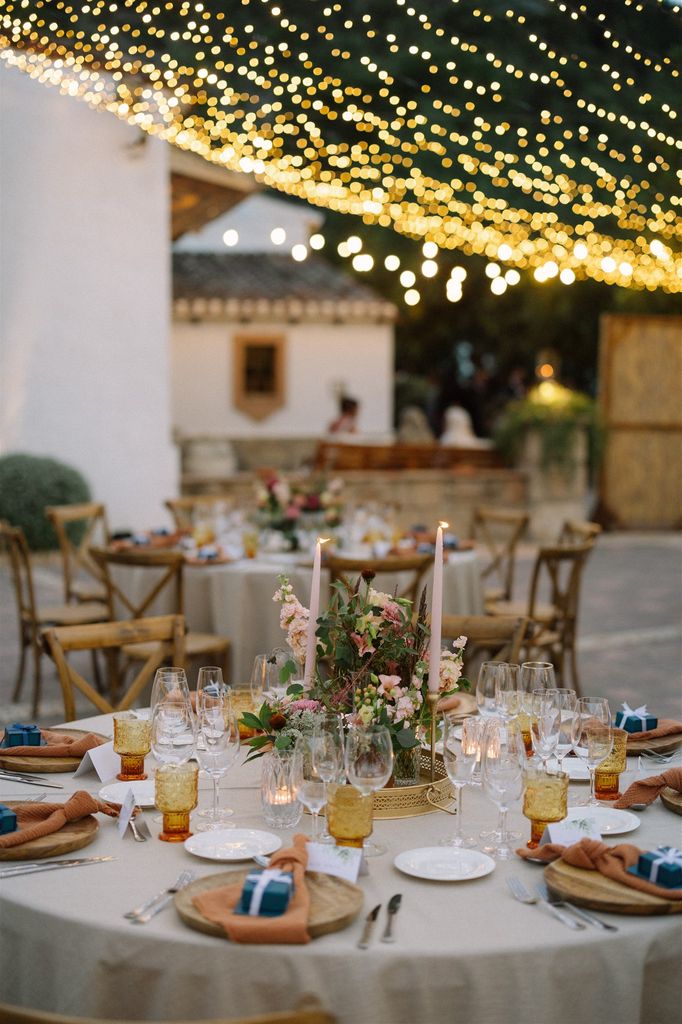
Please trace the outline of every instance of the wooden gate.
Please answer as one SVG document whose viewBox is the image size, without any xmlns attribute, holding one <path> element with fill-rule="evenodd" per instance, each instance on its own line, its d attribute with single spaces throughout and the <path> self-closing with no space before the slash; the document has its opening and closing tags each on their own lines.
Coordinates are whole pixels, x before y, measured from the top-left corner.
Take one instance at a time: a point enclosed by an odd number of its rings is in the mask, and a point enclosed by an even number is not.
<svg viewBox="0 0 682 1024">
<path fill-rule="evenodd" d="M 601 476 L 601 506 L 617 525 L 632 528 L 666 528 L 682 526 L 682 316 L 610 315 L 602 316 L 600 327 L 600 398 L 607 431 L 607 442 Z"/>
</svg>

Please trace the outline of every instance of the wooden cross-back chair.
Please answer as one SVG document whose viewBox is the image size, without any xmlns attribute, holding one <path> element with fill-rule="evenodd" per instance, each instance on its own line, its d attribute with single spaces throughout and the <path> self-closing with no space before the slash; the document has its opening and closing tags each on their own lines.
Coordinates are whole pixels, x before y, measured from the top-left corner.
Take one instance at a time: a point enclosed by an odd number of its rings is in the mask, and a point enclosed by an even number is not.
<svg viewBox="0 0 682 1024">
<path fill-rule="evenodd" d="M 100 569 L 90 555 L 89 548 L 95 543 L 108 545 L 110 538 L 105 506 L 99 503 L 82 503 L 71 505 L 47 506 L 44 512 L 52 525 L 58 540 L 62 560 L 65 596 L 65 602 L 106 601 L 106 590 Z M 75 542 L 69 528 L 78 523 L 83 530 L 79 540 Z"/>
<path fill-rule="evenodd" d="M 433 556 L 429 554 L 423 555 L 397 556 L 382 558 L 346 558 L 339 556 L 329 556 L 326 562 L 332 584 L 344 578 L 351 580 L 364 572 L 372 572 L 377 576 L 387 574 L 391 575 L 410 574 L 411 578 L 397 596 L 410 599 L 415 605 L 418 599 L 420 584 L 433 562 Z"/>
<path fill-rule="evenodd" d="M 467 674 L 474 662 L 482 660 L 493 660 L 518 663 L 522 647 L 528 626 L 528 619 L 522 616 L 460 615 L 447 615 L 442 616 L 442 629 L 443 647 L 447 646 L 447 642 L 466 635 L 468 641 L 464 651 L 464 673 Z"/>
<path fill-rule="evenodd" d="M 130 708 L 152 680 L 156 670 L 168 657 L 175 666 L 183 667 L 185 660 L 185 623 L 183 615 L 165 616 L 81 626 L 68 626 L 46 629 L 43 635 L 44 646 L 56 665 L 63 696 L 65 721 L 73 721 L 76 715 L 74 690 L 80 691 L 102 714 Z M 97 691 L 68 662 L 66 654 L 74 651 L 121 650 L 141 643 L 150 649 L 140 670 L 122 693 L 117 693 L 115 698 L 109 699 Z"/>
<path fill-rule="evenodd" d="M 602 527 L 598 523 L 590 521 L 570 520 L 565 520 L 560 531 L 557 542 L 559 544 L 594 544 L 602 532 Z"/>
<path fill-rule="evenodd" d="M 487 609 L 491 603 L 500 600 L 511 600 L 513 589 L 517 546 L 527 528 L 530 516 L 524 512 L 480 506 L 474 509 L 472 524 L 472 536 L 484 544 L 489 560 L 481 571 L 482 580 L 486 581 L 490 579 L 491 584 L 484 589 L 484 601 Z"/>
<path fill-rule="evenodd" d="M 163 610 L 184 616 L 184 555 L 181 551 L 128 549 L 115 551 L 92 548 L 90 554 L 101 569 L 107 590 L 110 618 L 117 618 L 121 614 L 138 619 L 150 614 L 158 598 L 167 606 Z M 229 640 L 216 634 L 191 631 L 186 634 L 185 647 L 188 660 L 210 656 L 222 667 L 224 679 L 228 678 L 228 666 L 227 662 L 230 645 Z M 144 573 L 134 578 L 114 576 L 112 571 L 117 567 L 124 567 L 158 571 L 149 575 L 148 583 L 144 581 Z M 150 644 L 137 644 L 125 648 L 125 655 L 136 660 L 145 659 L 150 655 Z M 135 584 L 139 584 L 139 592 L 135 588 Z"/>
<path fill-rule="evenodd" d="M 210 509 L 222 504 L 231 509 L 234 503 L 234 496 L 226 494 L 212 494 L 204 495 L 185 496 L 166 500 L 164 504 L 173 517 L 176 530 L 191 530 L 194 524 L 193 516 L 196 508 L 200 505 Z"/>
<path fill-rule="evenodd" d="M 572 686 L 580 695 L 580 685 L 576 647 L 578 612 L 583 571 L 588 557 L 593 549 L 593 543 L 581 544 L 565 544 L 541 547 L 538 551 L 533 568 L 527 603 L 499 601 L 494 607 L 493 615 L 523 614 L 530 620 L 529 633 L 523 647 L 526 661 L 539 658 L 553 662 L 560 685 L 565 685 L 566 661 L 570 663 Z M 541 602 L 544 590 L 548 598 L 546 603 Z"/>
<path fill-rule="evenodd" d="M 49 625 L 73 625 L 104 621 L 109 617 L 107 605 L 99 602 L 77 604 L 39 604 L 36 600 L 29 547 L 22 529 L 0 521 L 0 547 L 6 551 L 9 567 L 13 582 L 18 619 L 20 648 L 20 659 L 12 699 L 13 703 L 19 699 L 23 687 L 27 651 L 31 650 L 33 658 L 33 684 L 32 713 L 34 717 L 38 716 L 42 684 L 41 659 L 43 652 L 40 639 L 42 630 Z M 98 678 L 95 664 L 95 677 Z"/>
</svg>

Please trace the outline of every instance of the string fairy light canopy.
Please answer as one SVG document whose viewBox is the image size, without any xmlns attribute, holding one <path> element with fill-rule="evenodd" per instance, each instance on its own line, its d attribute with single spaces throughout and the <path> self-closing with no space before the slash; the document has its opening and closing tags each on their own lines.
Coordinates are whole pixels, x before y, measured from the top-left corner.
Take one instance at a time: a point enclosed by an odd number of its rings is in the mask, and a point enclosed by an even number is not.
<svg viewBox="0 0 682 1024">
<path fill-rule="evenodd" d="M 680 6 L 671 0 L 625 0 L 607 6 L 595 0 L 505 0 L 476 4 L 474 0 L 249 0 L 69 2 L 62 0 L 0 1 L 0 56 L 7 64 L 222 166 L 253 175 L 267 187 L 417 239 L 434 256 L 442 249 L 482 255 L 502 266 L 498 278 L 529 269 L 539 281 L 559 276 L 565 284 L 585 277 L 633 288 L 682 291 L 680 134 L 675 103 L 680 97 L 680 74 L 672 55 L 682 52 Z"/>
</svg>

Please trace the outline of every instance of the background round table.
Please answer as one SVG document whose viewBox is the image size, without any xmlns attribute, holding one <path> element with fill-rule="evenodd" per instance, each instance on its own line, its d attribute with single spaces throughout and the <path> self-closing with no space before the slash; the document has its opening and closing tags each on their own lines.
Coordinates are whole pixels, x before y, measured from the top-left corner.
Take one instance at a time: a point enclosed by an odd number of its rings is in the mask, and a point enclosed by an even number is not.
<svg viewBox="0 0 682 1024">
<path fill-rule="evenodd" d="M 388 848 L 388 855 L 369 861 L 369 875 L 358 881 L 366 896 L 362 915 L 346 930 L 317 939 L 306 946 L 241 946 L 189 930 L 170 907 L 146 925 L 129 924 L 122 914 L 174 880 L 182 869 L 192 868 L 199 877 L 225 870 L 227 866 L 193 858 L 183 847 L 157 842 L 158 827 L 146 813 L 154 838 L 143 845 L 117 837 L 115 823 L 101 816 L 98 838 L 82 854 L 115 854 L 113 862 L 2 881 L 0 893 L 0 1000 L 68 1013 L 152 1020 L 246 1015 L 292 1007 L 303 992 L 315 992 L 342 1024 L 568 1024 L 599 1021 L 605 1024 L 677 1024 L 681 993 L 679 965 L 682 952 L 682 920 L 679 916 L 641 918 L 610 915 L 619 932 L 571 931 L 537 906 L 523 906 L 512 899 L 504 879 L 517 873 L 530 887 L 541 878 L 543 868 L 519 861 L 497 865 L 492 875 L 465 883 L 426 882 L 399 873 L 392 858 L 402 850 L 434 844 L 454 827 L 454 819 L 442 811 L 416 818 L 377 822 L 375 832 Z M 233 769 L 223 784 L 221 801 L 235 808 L 236 826 L 265 828 L 259 807 L 258 762 Z M 679 845 L 680 819 L 657 804 L 642 813 L 640 829 L 624 838 L 646 849 L 662 843 Z M 478 789 L 464 791 L 465 828 L 491 827 L 497 811 Z M 391 894 L 403 893 L 393 946 L 377 941 Z M 371 946 L 366 952 L 356 948 L 364 916 L 377 902 L 383 906 Z M 96 792 L 100 785 L 93 775 L 79 780 L 51 775 L 66 785 L 65 794 L 80 787 Z M 35 790 L 3 781 L 0 799 L 34 794 Z M 110 735 L 109 715 L 77 723 Z M 509 817 L 526 835 L 528 823 L 517 808 Z M 200 802 L 209 803 L 209 785 L 202 782 Z M 586 792 L 586 786 L 572 786 L 572 794 Z M 306 832 L 311 824 L 306 816 L 299 827 Z"/>
</svg>

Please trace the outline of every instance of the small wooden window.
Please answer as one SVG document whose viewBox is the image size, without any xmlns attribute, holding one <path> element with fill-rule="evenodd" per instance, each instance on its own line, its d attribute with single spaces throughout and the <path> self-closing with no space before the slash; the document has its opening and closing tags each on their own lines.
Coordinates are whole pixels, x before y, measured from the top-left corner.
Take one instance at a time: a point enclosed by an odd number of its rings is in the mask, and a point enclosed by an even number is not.
<svg viewBox="0 0 682 1024">
<path fill-rule="evenodd" d="M 265 419 L 284 404 L 284 338 L 280 336 L 257 336 L 239 335 L 234 337 L 234 379 L 233 398 L 235 407 L 257 421 Z"/>
</svg>

